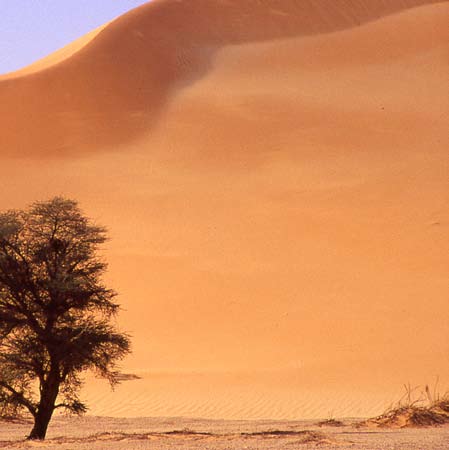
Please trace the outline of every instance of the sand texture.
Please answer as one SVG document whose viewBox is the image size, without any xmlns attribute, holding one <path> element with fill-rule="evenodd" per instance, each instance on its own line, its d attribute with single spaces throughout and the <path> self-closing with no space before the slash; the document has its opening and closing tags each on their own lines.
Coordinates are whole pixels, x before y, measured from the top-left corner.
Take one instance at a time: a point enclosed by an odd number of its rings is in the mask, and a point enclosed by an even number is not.
<svg viewBox="0 0 449 450">
<path fill-rule="evenodd" d="M 177 448 L 188 450 L 252 450 L 301 449 L 378 450 L 396 449 L 407 450 L 446 450 L 449 437 L 449 428 L 387 430 L 383 429 L 355 429 L 351 420 L 347 420 L 342 427 L 318 427 L 314 422 L 298 421 L 215 421 L 196 419 L 149 419 L 145 418 L 131 419 L 114 419 L 103 417 L 86 417 L 82 419 L 71 419 L 57 418 L 50 427 L 48 439 L 44 442 L 27 442 L 22 439 L 28 430 L 29 425 L 8 425 L 0 424 L 0 447 L 5 450 L 38 448 L 43 449 L 76 450 L 161 450 Z"/>
<path fill-rule="evenodd" d="M 0 209 L 22 208 L 33 201 L 62 195 L 77 199 L 85 212 L 111 231 L 105 255 L 110 264 L 106 282 L 117 290 L 124 309 L 118 318 L 120 327 L 133 335 L 133 355 L 124 362 L 123 371 L 142 375 L 142 379 L 123 383 L 115 392 L 89 378 L 85 392 L 92 414 L 115 416 L 192 416 L 222 419 L 289 419 L 378 414 L 401 394 L 402 383 L 432 384 L 438 374 L 443 387 L 449 368 L 449 280 L 449 1 L 412 0 L 155 0 L 121 17 L 47 59 L 0 79 Z"/>
</svg>

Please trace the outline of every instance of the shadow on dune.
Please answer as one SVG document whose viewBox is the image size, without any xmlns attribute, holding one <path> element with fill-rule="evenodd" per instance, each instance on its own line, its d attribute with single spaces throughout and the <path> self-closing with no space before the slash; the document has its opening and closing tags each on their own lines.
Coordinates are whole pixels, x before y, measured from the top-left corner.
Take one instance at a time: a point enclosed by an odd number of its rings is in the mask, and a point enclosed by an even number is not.
<svg viewBox="0 0 449 450">
<path fill-rule="evenodd" d="M 410 7 L 439 2 L 431 0 L 364 0 L 306 0 L 302 1 L 284 0 L 232 0 L 216 1 L 204 0 L 186 1 L 156 0 L 128 13 L 109 25 L 87 45 L 69 58 L 35 73 L 3 79 L 0 83 L 0 114 L 2 129 L 0 140 L 0 154 L 9 157 L 62 157 L 115 149 L 149 131 L 156 124 L 159 115 L 176 90 L 201 78 L 210 68 L 214 54 L 219 48 L 228 45 L 331 32 L 351 27 Z"/>
</svg>

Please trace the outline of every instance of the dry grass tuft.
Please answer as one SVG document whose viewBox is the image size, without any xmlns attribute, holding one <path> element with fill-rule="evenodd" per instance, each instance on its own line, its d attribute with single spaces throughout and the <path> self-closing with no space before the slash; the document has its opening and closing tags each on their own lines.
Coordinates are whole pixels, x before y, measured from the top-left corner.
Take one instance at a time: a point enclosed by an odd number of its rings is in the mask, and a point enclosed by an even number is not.
<svg viewBox="0 0 449 450">
<path fill-rule="evenodd" d="M 357 426 L 372 426 L 396 428 L 437 426 L 449 424 L 449 394 L 447 393 L 441 398 L 436 389 L 437 381 L 432 394 L 427 384 L 424 391 L 416 399 L 415 396 L 418 387 L 413 388 L 409 385 L 404 385 L 406 393 L 398 403 L 387 409 L 384 413 L 377 417 L 358 423 Z"/>
<path fill-rule="evenodd" d="M 317 422 L 317 426 L 321 427 L 325 426 L 330 427 L 341 427 L 345 426 L 344 422 L 341 421 L 333 418 L 331 418 Z"/>
</svg>

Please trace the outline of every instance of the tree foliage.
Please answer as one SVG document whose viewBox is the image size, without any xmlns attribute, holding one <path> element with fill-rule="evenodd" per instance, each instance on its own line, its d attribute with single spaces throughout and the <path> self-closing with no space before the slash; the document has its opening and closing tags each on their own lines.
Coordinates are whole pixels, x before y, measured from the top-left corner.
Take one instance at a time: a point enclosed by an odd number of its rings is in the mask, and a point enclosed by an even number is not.
<svg viewBox="0 0 449 450">
<path fill-rule="evenodd" d="M 0 214 L 0 407 L 10 411 L 26 410 L 34 417 L 34 426 L 29 439 L 44 439 L 48 424 L 55 409 L 60 408 L 76 414 L 86 412 L 86 406 L 79 398 L 79 390 L 82 384 L 81 373 L 91 369 L 114 384 L 117 380 L 116 362 L 125 356 L 130 350 L 129 336 L 118 331 L 111 320 L 119 310 L 115 292 L 104 285 L 102 279 L 107 266 L 98 253 L 99 246 L 106 241 L 106 229 L 96 225 L 83 215 L 75 201 L 57 197 L 49 201 L 34 203 L 29 209 L 21 211 L 15 210 Z"/>
</svg>

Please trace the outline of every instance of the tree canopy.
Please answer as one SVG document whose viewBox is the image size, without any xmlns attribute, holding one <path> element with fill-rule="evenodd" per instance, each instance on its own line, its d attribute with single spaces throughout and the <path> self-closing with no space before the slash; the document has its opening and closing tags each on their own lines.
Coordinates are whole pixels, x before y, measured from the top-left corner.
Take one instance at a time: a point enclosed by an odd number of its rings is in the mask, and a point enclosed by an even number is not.
<svg viewBox="0 0 449 450">
<path fill-rule="evenodd" d="M 34 417 L 34 426 L 29 436 L 30 439 L 44 439 L 50 420 L 55 409 L 61 408 L 73 413 L 84 413 L 88 407 L 78 397 L 82 383 L 81 373 L 92 369 L 98 375 L 106 378 L 113 384 L 118 382 L 116 363 L 131 351 L 129 336 L 118 331 L 112 320 L 119 310 L 115 291 L 105 286 L 101 278 L 108 267 L 98 251 L 107 238 L 105 228 L 97 225 L 83 215 L 75 201 L 57 197 L 48 201 L 35 203 L 26 210 L 12 210 L 0 214 L 0 405 L 7 409 L 26 410 Z"/>
</svg>

